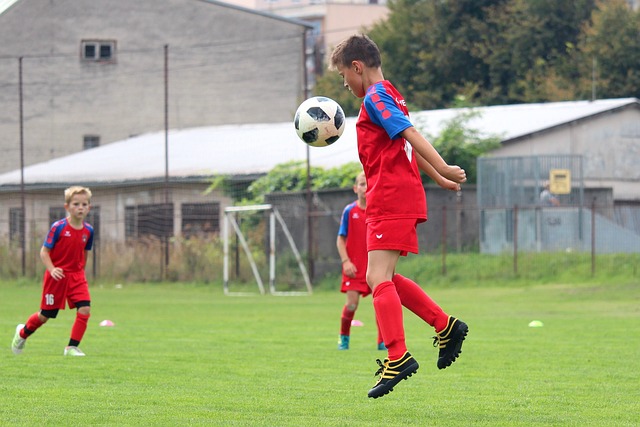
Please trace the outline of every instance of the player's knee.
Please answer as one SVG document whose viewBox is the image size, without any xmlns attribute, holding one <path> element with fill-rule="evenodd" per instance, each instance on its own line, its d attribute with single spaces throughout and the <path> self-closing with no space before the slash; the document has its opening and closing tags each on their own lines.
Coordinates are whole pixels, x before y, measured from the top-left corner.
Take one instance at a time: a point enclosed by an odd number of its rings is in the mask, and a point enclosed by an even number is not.
<svg viewBox="0 0 640 427">
<path fill-rule="evenodd" d="M 352 304 L 347 304 L 346 307 L 348 311 L 355 312 L 358 306 L 358 304 L 356 304 L 350 303 Z"/>
<path fill-rule="evenodd" d="M 367 283 L 371 289 L 375 289 L 373 288 L 380 282 L 377 282 L 375 277 L 372 275 L 367 273 L 366 278 Z"/>
<path fill-rule="evenodd" d="M 79 313 L 86 316 L 90 316 L 90 301 L 80 301 L 76 303 L 75 303 L 78 313 Z"/>
<path fill-rule="evenodd" d="M 367 283 L 372 290 L 373 290 L 379 285 L 384 282 L 391 281 L 391 277 L 387 277 L 387 276 L 379 274 L 367 274 L 366 278 L 367 282 Z"/>
<path fill-rule="evenodd" d="M 45 323 L 51 318 L 56 318 L 59 310 L 57 309 L 53 309 L 51 310 L 41 310 L 39 314 L 38 312 L 38 317 L 41 323 Z"/>
</svg>

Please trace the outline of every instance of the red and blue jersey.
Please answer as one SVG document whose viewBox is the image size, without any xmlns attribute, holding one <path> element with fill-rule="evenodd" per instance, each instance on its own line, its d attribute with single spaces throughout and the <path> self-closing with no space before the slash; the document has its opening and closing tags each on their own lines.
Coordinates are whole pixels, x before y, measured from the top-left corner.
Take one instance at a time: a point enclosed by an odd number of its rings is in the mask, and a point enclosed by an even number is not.
<svg viewBox="0 0 640 427">
<path fill-rule="evenodd" d="M 94 231 L 92 226 L 84 221 L 82 229 L 76 229 L 71 226 L 66 218 L 57 221 L 52 224 L 51 228 L 46 237 L 43 246 L 50 250 L 50 255 L 53 265 L 60 268 L 66 272 L 83 271 L 85 264 L 85 251 L 91 250 L 92 246 Z"/>
<path fill-rule="evenodd" d="M 395 219 L 410 218 L 424 221 L 427 217 L 427 206 L 425 193 L 413 148 L 400 134 L 406 129 L 412 126 L 404 98 L 390 82 L 385 80 L 377 83 L 369 87 L 362 103 L 356 125 L 359 156 L 367 179 L 367 223 L 384 219 Z"/>
<path fill-rule="evenodd" d="M 349 259 L 355 266 L 357 270 L 356 277 L 352 279 L 363 280 L 366 284 L 366 273 L 368 258 L 366 239 L 367 235 L 366 230 L 366 211 L 358 206 L 356 200 L 345 207 L 342 214 L 338 235 L 346 237 L 346 248 Z"/>
</svg>

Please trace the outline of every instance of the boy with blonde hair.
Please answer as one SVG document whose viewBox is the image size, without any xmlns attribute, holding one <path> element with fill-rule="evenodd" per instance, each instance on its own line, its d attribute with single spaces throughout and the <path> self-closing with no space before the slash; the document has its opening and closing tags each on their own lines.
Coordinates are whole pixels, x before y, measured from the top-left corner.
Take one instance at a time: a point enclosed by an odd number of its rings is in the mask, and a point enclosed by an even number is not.
<svg viewBox="0 0 640 427">
<path fill-rule="evenodd" d="M 14 354 L 21 354 L 28 338 L 51 318 L 56 318 L 59 310 L 65 308 L 65 302 L 71 308 L 77 308 L 76 318 L 72 328 L 70 340 L 63 353 L 66 356 L 86 356 L 78 347 L 85 333 L 90 315 L 90 295 L 84 269 L 88 252 L 92 247 L 94 230 L 85 220 L 90 210 L 92 193 L 87 187 L 73 186 L 65 190 L 65 208 L 68 216 L 53 223 L 47 235 L 40 252 L 40 257 L 46 268 L 44 275 L 40 310 L 29 317 L 25 324 L 18 324 L 11 346 Z"/>
</svg>

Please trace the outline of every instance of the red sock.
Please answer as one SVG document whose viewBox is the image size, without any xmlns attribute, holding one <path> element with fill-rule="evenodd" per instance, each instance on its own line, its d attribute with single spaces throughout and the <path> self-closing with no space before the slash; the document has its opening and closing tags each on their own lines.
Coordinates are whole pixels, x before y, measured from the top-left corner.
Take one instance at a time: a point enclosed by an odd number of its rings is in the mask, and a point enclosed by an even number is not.
<svg viewBox="0 0 640 427">
<path fill-rule="evenodd" d="M 401 358 L 407 350 L 405 340 L 403 321 L 402 306 L 401 302 L 396 290 L 394 283 L 390 281 L 386 281 L 375 286 L 373 293 L 373 302 L 376 315 L 385 345 L 388 350 L 388 356 L 390 360 L 396 360 Z"/>
<path fill-rule="evenodd" d="M 38 311 L 29 317 L 25 325 L 26 329 L 29 331 L 26 335 L 24 328 L 20 331 L 20 336 L 25 339 L 32 334 L 39 328 L 44 324 L 40 321 Z"/>
<path fill-rule="evenodd" d="M 77 312 L 75 321 L 72 328 L 71 335 L 71 339 L 80 342 L 82 339 L 85 332 L 87 328 L 88 321 L 90 314 L 85 315 Z"/>
<path fill-rule="evenodd" d="M 395 274 L 393 278 L 393 283 L 395 284 L 398 294 L 403 306 L 410 310 L 427 323 L 435 328 L 436 331 L 440 331 L 447 327 L 448 316 L 426 293 L 421 287 L 411 280 L 399 274 Z"/>
<path fill-rule="evenodd" d="M 354 317 L 355 311 L 349 310 L 346 304 L 343 308 L 341 319 L 341 324 L 340 335 L 350 335 L 351 323 Z"/>
</svg>

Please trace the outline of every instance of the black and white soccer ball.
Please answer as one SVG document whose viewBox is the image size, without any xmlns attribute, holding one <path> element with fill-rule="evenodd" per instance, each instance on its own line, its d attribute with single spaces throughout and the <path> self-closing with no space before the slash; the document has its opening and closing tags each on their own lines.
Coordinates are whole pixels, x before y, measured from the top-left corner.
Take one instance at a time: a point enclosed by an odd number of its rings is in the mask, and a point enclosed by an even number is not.
<svg viewBox="0 0 640 427">
<path fill-rule="evenodd" d="M 345 127 L 345 116 L 342 108 L 337 102 L 328 97 L 316 96 L 308 99 L 301 103 L 296 112 L 294 120 L 295 130 L 302 141 L 311 146 L 318 147 L 323 147 L 328 146 L 334 143 L 339 139 L 343 132 Z"/>
</svg>

